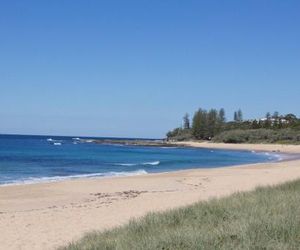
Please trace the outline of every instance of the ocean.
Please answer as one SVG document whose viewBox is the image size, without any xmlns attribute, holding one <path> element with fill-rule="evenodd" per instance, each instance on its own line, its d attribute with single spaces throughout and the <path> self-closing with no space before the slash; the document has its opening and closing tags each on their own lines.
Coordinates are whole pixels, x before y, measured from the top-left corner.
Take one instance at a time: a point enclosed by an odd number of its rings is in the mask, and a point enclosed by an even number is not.
<svg viewBox="0 0 300 250">
<path fill-rule="evenodd" d="M 36 136 L 14 135 L 0 135 L 0 185 L 22 184 L 26 184 L 42 182 L 49 182 L 86 177 L 87 178 L 138 175 L 142 174 L 164 172 L 196 168 L 212 168 L 236 165 L 274 161 L 278 160 L 279 156 L 275 154 L 265 153 L 259 153 L 247 151 L 238 151 L 203 149 L 180 147 L 175 148 L 165 147 L 128 146 L 124 145 L 106 144 L 97 144 L 89 142 L 83 142 L 79 140 L 80 138 L 56 136 Z M 95 139 L 107 139 L 105 138 L 92 138 Z"/>
</svg>

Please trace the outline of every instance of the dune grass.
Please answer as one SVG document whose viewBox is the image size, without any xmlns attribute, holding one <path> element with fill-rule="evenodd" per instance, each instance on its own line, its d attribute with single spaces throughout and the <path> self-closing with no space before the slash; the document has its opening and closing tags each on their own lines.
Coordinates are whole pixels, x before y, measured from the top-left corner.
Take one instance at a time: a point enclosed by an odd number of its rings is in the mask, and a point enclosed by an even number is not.
<svg viewBox="0 0 300 250">
<path fill-rule="evenodd" d="M 190 206 L 161 213 L 151 213 L 140 219 L 130 221 L 127 225 L 104 232 L 96 232 L 88 234 L 78 242 L 72 243 L 69 246 L 61 248 L 65 250 L 104 249 L 132 250 L 139 249 L 160 249 L 169 250 L 200 249 L 300 249 L 300 180 L 281 185 L 270 187 L 258 188 L 252 192 L 238 193 L 225 198 L 204 202 L 200 202 Z"/>
</svg>

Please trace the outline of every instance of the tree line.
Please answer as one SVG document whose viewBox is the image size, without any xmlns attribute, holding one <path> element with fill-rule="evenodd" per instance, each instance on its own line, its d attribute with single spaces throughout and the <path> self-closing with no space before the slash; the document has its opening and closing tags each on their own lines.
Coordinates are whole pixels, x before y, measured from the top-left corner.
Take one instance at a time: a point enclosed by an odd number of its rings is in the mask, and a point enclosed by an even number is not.
<svg viewBox="0 0 300 250">
<path fill-rule="evenodd" d="M 233 120 L 227 122 L 226 118 L 226 114 L 224 108 L 219 109 L 221 110 L 213 109 L 207 110 L 200 108 L 194 113 L 192 119 L 187 112 L 183 118 L 182 126 L 175 129 L 167 133 L 167 139 L 182 140 L 194 139 L 201 140 L 210 140 L 217 135 L 225 131 L 233 130 L 266 129 L 278 129 L 291 128 L 300 131 L 300 120 L 293 114 L 281 115 L 277 112 L 274 112 L 272 116 L 269 111 L 264 118 L 259 119 L 243 120 L 243 113 L 241 109 L 234 112 L 233 116 Z"/>
<path fill-rule="evenodd" d="M 172 138 L 176 137 L 184 139 L 185 137 L 188 139 L 194 138 L 197 139 L 204 139 L 208 140 L 215 136 L 218 133 L 222 131 L 226 122 L 225 110 L 222 107 L 220 110 L 212 109 L 208 111 L 204 109 L 200 108 L 194 113 L 194 116 L 190 120 L 189 114 L 185 114 L 183 118 L 183 123 L 182 127 L 177 128 L 167 133 L 167 138 Z M 242 115 L 241 110 L 237 118 L 241 119 Z"/>
</svg>

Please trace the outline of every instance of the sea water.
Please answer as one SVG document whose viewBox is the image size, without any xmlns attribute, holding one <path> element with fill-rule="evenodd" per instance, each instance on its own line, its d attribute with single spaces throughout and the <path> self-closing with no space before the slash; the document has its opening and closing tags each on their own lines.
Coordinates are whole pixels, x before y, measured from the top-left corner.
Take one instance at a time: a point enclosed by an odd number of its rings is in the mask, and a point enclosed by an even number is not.
<svg viewBox="0 0 300 250">
<path fill-rule="evenodd" d="M 181 170 L 195 168 L 213 168 L 236 165 L 265 162 L 278 160 L 279 155 L 266 153 L 259 153 L 248 151 L 237 151 L 210 149 L 204 149 L 181 147 L 157 147 L 131 146 L 111 144 L 96 144 L 89 140 L 81 140 L 75 137 L 7 135 L 0 135 L 0 185 L 5 185 L 57 181 L 66 179 L 117 176 L 123 176 L 162 172 Z"/>
</svg>

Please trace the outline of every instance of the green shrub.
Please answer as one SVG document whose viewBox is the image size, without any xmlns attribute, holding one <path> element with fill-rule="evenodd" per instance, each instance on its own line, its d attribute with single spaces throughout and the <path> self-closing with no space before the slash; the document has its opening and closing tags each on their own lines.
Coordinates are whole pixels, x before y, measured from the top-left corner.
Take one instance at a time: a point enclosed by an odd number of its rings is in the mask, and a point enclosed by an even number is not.
<svg viewBox="0 0 300 250">
<path fill-rule="evenodd" d="M 192 132 L 192 130 L 191 129 L 187 129 L 177 128 L 167 133 L 167 139 L 169 140 L 182 141 L 189 140 L 193 139 Z"/>
<path fill-rule="evenodd" d="M 232 143 L 289 143 L 300 144 L 300 132 L 295 130 L 289 129 L 272 130 L 270 129 L 249 129 L 245 130 L 231 130 L 223 132 L 213 138 L 213 141 L 217 142 Z"/>
</svg>

